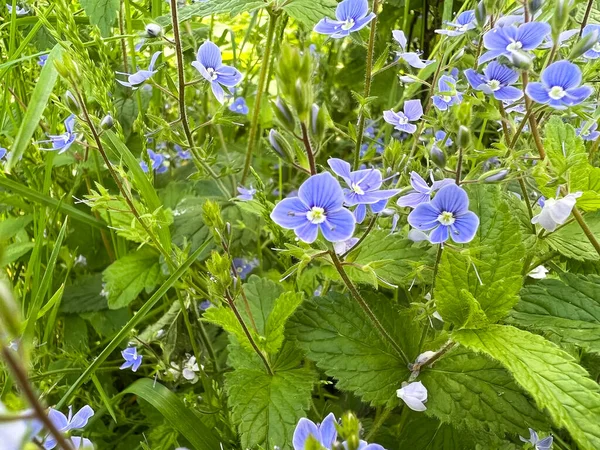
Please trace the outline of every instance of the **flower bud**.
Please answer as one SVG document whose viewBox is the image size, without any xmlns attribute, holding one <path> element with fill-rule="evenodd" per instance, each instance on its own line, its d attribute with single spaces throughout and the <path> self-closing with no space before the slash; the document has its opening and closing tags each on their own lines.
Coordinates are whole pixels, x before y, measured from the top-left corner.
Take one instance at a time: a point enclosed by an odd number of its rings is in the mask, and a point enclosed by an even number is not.
<svg viewBox="0 0 600 450">
<path fill-rule="evenodd" d="M 501 181 L 506 178 L 506 177 L 509 173 L 509 169 L 497 169 L 499 170 L 495 170 L 484 173 L 479 179 L 479 181 L 483 181 L 485 183 L 489 183 Z"/>
<path fill-rule="evenodd" d="M 487 19 L 487 12 L 485 4 L 483 0 L 481 0 L 477 5 L 475 9 L 475 15 L 477 23 L 480 28 L 482 28 L 485 26 Z"/>
<path fill-rule="evenodd" d="M 217 230 L 220 234 L 224 230 L 225 226 L 218 203 L 211 200 L 207 200 L 202 207 L 202 218 L 204 223 L 212 230 Z"/>
<path fill-rule="evenodd" d="M 529 10 L 531 14 L 535 14 L 542 6 L 543 5 L 543 1 L 541 0 L 529 0 L 528 5 Z"/>
<path fill-rule="evenodd" d="M 314 137 L 319 140 L 323 137 L 326 127 L 326 113 L 325 108 L 320 108 L 317 104 L 313 104 L 311 111 L 311 130 Z"/>
<path fill-rule="evenodd" d="M 68 90 L 67 89 L 65 96 L 65 102 L 70 111 L 75 114 L 79 114 L 80 112 L 80 107 L 79 103 L 73 94 Z"/>
<path fill-rule="evenodd" d="M 272 102 L 273 110 L 279 122 L 289 131 L 294 132 L 296 127 L 296 122 L 292 112 L 288 105 L 279 97 L 278 97 L 275 102 Z"/>
<path fill-rule="evenodd" d="M 296 112 L 298 117 L 301 122 L 305 122 L 307 120 L 309 112 L 311 108 L 312 101 L 311 88 L 310 83 L 306 83 L 299 79 L 295 82 L 295 88 L 292 97 L 292 104 Z"/>
<path fill-rule="evenodd" d="M 569 18 L 569 0 L 557 0 L 553 17 L 551 22 L 552 30 L 552 36 L 554 41 L 556 41 L 561 32 L 564 28 Z"/>
<path fill-rule="evenodd" d="M 592 31 L 582 36 L 580 40 L 574 44 L 568 57 L 569 60 L 574 60 L 578 58 L 586 52 L 594 47 L 598 43 L 600 39 L 600 35 L 597 29 Z"/>
<path fill-rule="evenodd" d="M 446 163 L 447 160 L 446 155 L 443 150 L 438 147 L 439 146 L 434 145 L 431 149 L 430 154 L 430 159 L 439 167 L 443 169 L 445 167 Z"/>
<path fill-rule="evenodd" d="M 111 114 L 110 113 L 106 115 L 105 115 L 100 124 L 100 126 L 103 130 L 107 130 L 112 128 L 114 125 L 114 120 Z"/>
<path fill-rule="evenodd" d="M 509 58 L 511 65 L 518 69 L 523 70 L 528 70 L 531 68 L 533 61 L 531 56 L 527 53 L 521 50 L 511 52 Z"/>
<path fill-rule="evenodd" d="M 272 147 L 275 151 L 282 159 L 290 161 L 294 159 L 292 157 L 293 151 L 291 146 L 288 142 L 283 135 L 278 132 L 274 129 L 272 129 L 269 134 L 269 141 Z"/>
<path fill-rule="evenodd" d="M 231 261 L 228 255 L 221 255 L 217 252 L 213 251 L 210 258 L 205 262 L 210 276 L 210 283 L 208 283 L 208 288 L 211 294 L 217 297 L 221 297 L 227 288 L 228 289 L 232 284 Z"/>
<path fill-rule="evenodd" d="M 459 128 L 457 135 L 457 142 L 459 147 L 464 148 L 468 146 L 470 144 L 471 138 L 470 130 L 466 127 L 461 125 Z"/>
<path fill-rule="evenodd" d="M 146 35 L 149 38 L 156 38 L 160 37 L 163 33 L 163 30 L 161 26 L 157 24 L 152 23 L 147 25 L 145 29 Z"/>
</svg>

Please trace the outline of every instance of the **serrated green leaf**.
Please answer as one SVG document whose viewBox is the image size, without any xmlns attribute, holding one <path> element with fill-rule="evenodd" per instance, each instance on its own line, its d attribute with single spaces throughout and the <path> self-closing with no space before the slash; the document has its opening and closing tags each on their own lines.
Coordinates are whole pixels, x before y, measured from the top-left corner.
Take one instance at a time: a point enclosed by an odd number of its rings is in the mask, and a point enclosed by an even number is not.
<svg viewBox="0 0 600 450">
<path fill-rule="evenodd" d="M 87 275 L 78 278 L 73 284 L 66 286 L 60 306 L 60 311 L 66 313 L 79 313 L 97 311 L 102 310 L 107 308 L 107 301 L 106 297 L 102 295 L 102 273 Z"/>
<path fill-rule="evenodd" d="M 289 323 L 287 333 L 325 373 L 337 379 L 338 389 L 351 391 L 373 405 L 396 404 L 396 391 L 409 374 L 406 364 L 375 329 L 360 307 L 350 297 L 335 293 L 331 293 L 325 297 L 316 297 L 309 301 L 305 301 Z M 411 360 L 415 358 L 420 334 L 420 326 L 413 313 L 409 310 L 400 311 L 390 303 L 389 299 L 377 297 L 369 302 L 371 307 L 388 332 L 393 336 Z"/>
<path fill-rule="evenodd" d="M 493 325 L 483 330 L 461 330 L 453 333 L 453 338 L 462 345 L 476 351 L 484 353 L 497 360 L 509 370 L 518 384 L 532 395 L 540 409 L 546 408 L 555 424 L 568 430 L 573 438 L 583 450 L 600 449 L 600 389 L 597 383 L 590 379 L 586 371 L 574 361 L 573 357 L 542 337 L 508 326 Z"/>
<path fill-rule="evenodd" d="M 117 17 L 120 3 L 119 0 L 81 0 L 80 2 L 86 14 L 90 19 L 90 24 L 98 26 L 103 37 L 110 36 L 112 27 Z"/>
<path fill-rule="evenodd" d="M 285 292 L 277 298 L 274 307 L 269 315 L 265 326 L 266 348 L 267 352 L 274 354 L 278 352 L 283 343 L 285 326 L 288 320 L 302 303 L 303 297 L 302 293 L 290 292 Z"/>
<path fill-rule="evenodd" d="M 551 164 L 552 170 L 556 176 L 563 176 L 571 168 L 578 165 L 583 165 L 587 164 L 587 154 L 582 139 L 577 136 L 574 128 L 570 125 L 562 121 L 561 117 L 553 116 L 548 122 L 544 129 L 544 147 L 547 157 Z"/>
<path fill-rule="evenodd" d="M 267 322 L 269 317 L 274 309 L 278 298 L 283 292 L 283 287 L 279 284 L 271 280 L 265 278 L 261 278 L 255 275 L 251 275 L 243 286 L 250 308 L 253 320 L 258 332 L 264 336 Z M 236 300 L 240 313 L 245 319 L 249 319 L 243 300 L 238 297 Z"/>
<path fill-rule="evenodd" d="M 161 282 L 161 272 L 158 254 L 154 250 L 149 247 L 144 247 L 134 253 L 129 254 L 111 264 L 103 273 L 103 281 L 106 283 L 104 288 L 108 294 L 108 305 L 110 309 L 117 309 L 125 307 L 139 295 L 145 289 L 148 293 Z"/>
<path fill-rule="evenodd" d="M 600 257 L 577 222 L 572 222 L 554 232 L 549 234 L 545 239 L 550 247 L 566 257 L 580 261 L 591 260 L 595 261 L 600 260 Z M 589 213 L 584 215 L 584 220 L 594 235 L 600 236 L 600 212 Z"/>
<path fill-rule="evenodd" d="M 459 429 L 467 429 L 471 432 L 491 431 L 501 437 L 506 433 L 526 435 L 528 427 L 541 431 L 548 429 L 547 422 L 532 402 L 515 383 L 511 376 L 501 364 L 488 358 L 465 349 L 458 349 L 441 359 L 431 367 L 423 370 L 419 378 L 428 390 L 427 414 L 433 415 L 445 423 L 450 423 Z"/>
<path fill-rule="evenodd" d="M 475 317 L 471 314 L 479 315 L 477 305 L 464 296 L 462 289 L 470 292 L 490 322 L 495 322 L 506 315 L 518 300 L 518 293 L 522 284 L 522 269 L 524 250 L 521 240 L 519 223 L 511 214 L 498 186 L 478 186 L 469 190 L 471 200 L 470 209 L 480 217 L 480 224 L 477 234 L 469 246 L 468 254 L 448 249 L 444 250 L 438 272 L 435 289 L 435 299 L 441 316 L 459 326 L 464 326 Z"/>
<path fill-rule="evenodd" d="M 407 421 L 405 429 L 409 431 L 402 433 L 398 447 L 399 449 L 422 450 L 471 450 L 475 449 L 475 444 L 471 436 L 463 431 L 460 431 L 447 424 L 442 423 L 421 413 L 411 413 L 411 418 Z"/>
<path fill-rule="evenodd" d="M 596 275 L 580 275 L 565 273 L 561 275 L 562 280 L 552 279 L 545 279 L 524 287 L 521 292 L 521 299 L 509 316 L 515 324 L 538 331 L 550 333 L 559 337 L 561 341 L 575 344 L 591 352 L 600 353 L 600 277 Z"/>
<path fill-rule="evenodd" d="M 337 5 L 336 0 L 292 0 L 287 2 L 283 8 L 291 17 L 303 23 L 308 26 L 312 27 L 319 21 L 325 17 L 335 17 L 335 9 Z"/>
<path fill-rule="evenodd" d="M 206 17 L 215 14 L 229 13 L 231 17 L 233 17 L 244 12 L 250 12 L 268 5 L 262 0 L 207 0 L 207 1 L 195 3 L 191 5 L 179 8 L 178 13 L 179 23 L 183 22 L 195 17 Z M 156 22 L 162 26 L 171 25 L 171 15 L 165 15 L 156 19 Z"/>
<path fill-rule="evenodd" d="M 234 335 L 240 345 L 251 352 L 254 350 L 247 338 L 241 325 L 237 319 L 233 311 L 229 308 L 224 306 L 212 307 L 206 310 L 202 318 L 208 322 L 209 322 L 221 327 L 229 333 Z"/>
</svg>

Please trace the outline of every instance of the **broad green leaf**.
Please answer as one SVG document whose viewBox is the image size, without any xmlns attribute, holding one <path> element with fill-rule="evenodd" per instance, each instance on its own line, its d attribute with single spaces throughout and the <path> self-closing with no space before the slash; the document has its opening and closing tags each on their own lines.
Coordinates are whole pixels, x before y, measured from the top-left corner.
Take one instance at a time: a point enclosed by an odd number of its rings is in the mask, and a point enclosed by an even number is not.
<svg viewBox="0 0 600 450">
<path fill-rule="evenodd" d="M 207 1 L 197 3 L 179 8 L 178 13 L 179 22 L 183 22 L 195 17 L 206 17 L 215 14 L 223 14 L 228 13 L 233 17 L 244 12 L 250 12 L 268 5 L 262 0 L 205 0 Z M 156 21 L 163 26 L 170 25 L 172 22 L 170 14 L 159 17 Z"/>
<path fill-rule="evenodd" d="M 303 23 L 308 26 L 312 27 L 319 21 L 325 17 L 335 17 L 335 9 L 337 5 L 337 0 L 293 0 L 286 2 L 283 8 L 291 17 Z"/>
<path fill-rule="evenodd" d="M 91 275 L 86 275 L 79 278 L 73 284 L 66 286 L 60 306 L 60 311 L 66 313 L 79 313 L 97 311 L 102 310 L 107 308 L 107 298 L 102 295 L 102 274 L 99 273 Z"/>
<path fill-rule="evenodd" d="M 4 170 L 10 171 L 15 164 L 20 160 L 28 146 L 41 119 L 55 84 L 58 77 L 58 73 L 55 66 L 55 61 L 60 61 L 63 49 L 60 44 L 56 44 L 48 56 L 46 63 L 42 69 L 28 104 L 27 109 L 11 148 L 10 155 L 7 162 L 4 166 Z"/>
<path fill-rule="evenodd" d="M 518 293 L 522 284 L 522 268 L 524 253 L 518 220 L 514 218 L 502 196 L 498 186 L 478 186 L 470 190 L 470 209 L 480 217 L 480 226 L 474 239 L 469 245 L 469 250 L 460 252 L 445 248 L 440 264 L 435 289 L 435 299 L 441 316 L 463 328 L 471 320 L 470 326 L 475 326 L 478 321 L 473 322 L 476 316 L 482 318 L 478 311 L 478 305 L 490 322 L 495 322 L 506 315 L 518 300 Z M 470 292 L 477 303 L 466 297 L 462 290 Z"/>
<path fill-rule="evenodd" d="M 108 295 L 108 305 L 110 309 L 117 309 L 125 307 L 132 301 L 145 289 L 148 293 L 160 283 L 161 272 L 158 254 L 151 248 L 146 246 L 134 253 L 129 254 L 119 259 L 110 265 L 103 273 L 104 288 Z"/>
<path fill-rule="evenodd" d="M 580 261 L 591 260 L 598 261 L 600 257 L 577 222 L 572 222 L 567 225 L 548 235 L 545 239 L 551 248 L 557 251 L 563 256 Z M 593 212 L 584 215 L 584 220 L 595 236 L 600 236 L 600 212 Z"/>
<path fill-rule="evenodd" d="M 278 352 L 283 343 L 285 326 L 288 320 L 302 303 L 303 297 L 302 293 L 290 292 L 285 292 L 277 298 L 274 307 L 268 317 L 265 326 L 266 348 L 267 352 L 274 354 Z"/>
<path fill-rule="evenodd" d="M 259 333 L 264 336 L 267 322 L 269 317 L 274 309 L 279 296 L 283 293 L 283 287 L 279 284 L 273 281 L 253 275 L 252 274 L 243 286 L 249 305 L 253 321 Z M 240 314 L 246 319 L 250 318 L 242 298 L 238 297 L 236 300 Z"/>
<path fill-rule="evenodd" d="M 203 315 L 203 319 L 211 323 L 221 327 L 230 334 L 234 335 L 240 345 L 245 349 L 251 352 L 254 350 L 247 337 L 240 323 L 237 319 L 232 309 L 226 306 L 221 306 L 217 307 L 212 307 L 206 310 Z M 255 337 L 257 333 L 253 333 Z"/>
<path fill-rule="evenodd" d="M 32 221 L 33 218 L 30 214 L 25 216 L 15 217 L 10 217 L 3 219 L 0 223 L 0 242 L 6 241 L 10 239 L 15 236 L 18 232 L 24 228 Z"/>
<path fill-rule="evenodd" d="M 560 118 L 556 116 L 550 119 L 544 129 L 545 134 L 544 141 L 544 147 L 553 172 L 558 176 L 563 176 L 571 168 L 575 166 L 587 164 L 587 154 L 582 139 L 577 136 L 573 127 L 566 123 Z M 554 197 L 554 194 L 550 196 Z"/>
<path fill-rule="evenodd" d="M 586 371 L 576 363 L 573 357 L 540 336 L 510 326 L 493 325 L 483 330 L 461 330 L 453 333 L 453 338 L 462 345 L 476 351 L 484 353 L 498 361 L 509 370 L 518 384 L 532 395 L 540 409 L 546 409 L 557 427 L 565 427 L 580 447 L 585 450 L 592 450 L 600 447 L 600 389 L 597 383 L 590 379 Z"/>
<path fill-rule="evenodd" d="M 403 432 L 400 437 L 397 449 L 424 450 L 475 450 L 475 443 L 473 439 L 469 434 L 462 430 L 460 431 L 448 424 L 442 423 L 435 419 L 421 413 L 411 413 Z"/>
<path fill-rule="evenodd" d="M 419 378 L 428 389 L 427 413 L 435 416 L 445 423 L 450 423 L 459 429 L 466 429 L 474 433 L 485 431 L 490 431 L 501 437 L 506 433 L 528 435 L 528 427 L 541 431 L 549 429 L 546 421 L 530 399 L 516 384 L 511 376 L 501 364 L 488 358 L 465 349 L 457 349 L 438 361 L 432 367 L 424 369 Z"/>
<path fill-rule="evenodd" d="M 149 403 L 158 410 L 170 425 L 189 441 L 195 450 L 212 450 L 220 448 L 220 443 L 219 439 L 200 419 L 197 414 L 187 407 L 179 397 L 164 386 L 154 380 L 145 378 L 138 380 L 128 387 L 124 392 L 140 397 Z"/>
<path fill-rule="evenodd" d="M 600 277 L 592 274 L 585 276 L 565 273 L 561 275 L 562 280 L 552 279 L 545 279 L 524 287 L 521 292 L 521 299 L 509 316 L 516 324 L 538 331 L 550 333 L 559 337 L 561 341 L 575 344 L 589 351 L 600 353 Z"/>
<path fill-rule="evenodd" d="M 388 342 L 383 339 L 373 326 L 362 310 L 349 295 L 331 293 L 325 297 L 315 297 L 310 301 L 306 301 L 289 322 L 287 334 L 297 341 L 299 347 L 306 352 L 307 357 L 312 360 L 328 375 L 338 379 L 337 388 L 350 391 L 373 405 L 391 405 L 397 402 L 396 391 L 409 376 L 407 365 L 397 354 Z M 421 333 L 419 324 L 411 310 L 400 311 L 386 298 L 377 297 L 369 302 L 371 307 L 388 332 L 393 336 L 411 361 L 416 357 L 419 337 Z"/>
<path fill-rule="evenodd" d="M 120 3 L 119 0 L 81 0 L 81 4 L 86 14 L 90 19 L 90 24 L 98 26 L 103 37 L 108 37 L 111 33 L 111 29 L 118 15 L 119 7 Z"/>
<path fill-rule="evenodd" d="M 8 264 L 12 263 L 16 261 L 20 258 L 25 255 L 35 246 L 35 242 L 24 242 L 18 243 L 11 244 L 5 247 L 0 250 L 0 266 L 4 266 Z"/>
</svg>

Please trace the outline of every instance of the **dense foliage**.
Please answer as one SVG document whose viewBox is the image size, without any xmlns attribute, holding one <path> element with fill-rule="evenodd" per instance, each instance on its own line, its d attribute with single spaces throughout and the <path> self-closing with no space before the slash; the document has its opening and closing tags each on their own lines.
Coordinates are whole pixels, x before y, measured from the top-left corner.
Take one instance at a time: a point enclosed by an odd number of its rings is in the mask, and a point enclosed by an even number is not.
<svg viewBox="0 0 600 450">
<path fill-rule="evenodd" d="M 600 135 L 597 85 L 600 51 L 600 7 L 595 1 L 321 0 L 74 0 L 10 2 L 0 5 L 0 315 L 0 449 L 224 449 L 341 450 L 600 449 Z"/>
</svg>

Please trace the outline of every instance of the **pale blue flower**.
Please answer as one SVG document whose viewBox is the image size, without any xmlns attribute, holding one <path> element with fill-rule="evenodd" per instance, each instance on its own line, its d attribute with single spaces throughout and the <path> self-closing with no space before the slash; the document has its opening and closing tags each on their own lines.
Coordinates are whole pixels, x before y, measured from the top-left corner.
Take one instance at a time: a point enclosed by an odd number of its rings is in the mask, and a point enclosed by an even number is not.
<svg viewBox="0 0 600 450">
<path fill-rule="evenodd" d="M 373 12 L 369 13 L 369 6 L 367 0 L 344 0 L 337 5 L 335 16 L 337 20 L 333 20 L 327 17 L 323 19 L 315 26 L 314 31 L 321 34 L 326 34 L 333 38 L 342 38 L 347 36 L 351 33 L 360 30 L 369 24 L 376 16 Z"/>
<path fill-rule="evenodd" d="M 72 412 L 72 406 L 69 406 L 69 413 L 68 417 L 58 410 L 51 408 L 48 413 L 48 417 L 57 429 L 62 433 L 66 433 L 75 430 L 83 429 L 87 424 L 88 420 L 94 415 L 93 409 L 88 405 L 86 405 L 73 415 Z M 43 445 L 46 450 L 54 449 L 57 445 L 55 438 L 50 433 L 46 438 Z M 77 444 L 82 444 L 87 446 L 91 446 L 89 440 L 76 437 L 72 437 L 73 442 Z"/>
<path fill-rule="evenodd" d="M 415 121 L 421 118 L 423 114 L 422 104 L 421 104 L 420 100 L 409 100 L 404 103 L 404 111 L 395 112 L 391 110 L 384 111 L 383 115 L 386 122 L 394 126 L 397 130 L 411 134 L 417 130 L 417 126 L 409 122 Z"/>
<path fill-rule="evenodd" d="M 463 12 L 456 17 L 455 22 L 446 22 L 445 25 L 451 29 L 441 29 L 435 30 L 436 33 L 446 35 L 452 37 L 462 35 L 468 31 L 476 28 L 476 18 L 474 10 L 468 10 Z"/>
<path fill-rule="evenodd" d="M 464 95 L 456 90 L 456 85 L 457 81 L 454 77 L 446 75 L 442 75 L 438 82 L 438 94 L 432 97 L 432 101 L 435 107 L 441 111 L 445 111 L 454 105 L 461 103 Z"/>
<path fill-rule="evenodd" d="M 450 184 L 455 184 L 454 180 L 449 178 L 437 181 L 433 181 L 431 186 L 416 172 L 411 172 L 410 183 L 413 189 L 411 192 L 401 197 L 397 201 L 397 206 L 414 208 L 420 204 L 431 200 L 431 195 L 443 187 Z"/>
<path fill-rule="evenodd" d="M 394 38 L 399 45 L 401 50 L 400 52 L 397 52 L 398 57 L 403 60 L 412 67 L 416 68 L 421 69 L 435 62 L 434 60 L 422 60 L 419 53 L 413 52 L 406 52 L 407 44 L 407 40 L 403 31 L 399 30 L 394 30 L 392 33 Z"/>
<path fill-rule="evenodd" d="M 222 60 L 221 51 L 217 45 L 210 41 L 206 41 L 200 47 L 197 53 L 197 60 L 191 63 L 209 83 L 214 94 L 218 101 L 222 104 L 224 103 L 225 93 L 222 86 L 229 88 L 236 86 L 242 80 L 243 76 L 236 68 L 222 64 Z"/>
<path fill-rule="evenodd" d="M 500 27 L 496 27 L 486 33 L 483 37 L 483 44 L 488 51 L 480 56 L 478 63 L 481 64 L 501 56 L 505 56 L 509 57 L 515 52 L 522 51 L 527 52 L 536 49 L 543 41 L 545 37 L 551 30 L 550 26 L 546 23 L 536 22 L 529 22 L 523 24 L 518 27 L 513 25 Z"/>
<path fill-rule="evenodd" d="M 237 188 L 237 189 L 240 195 L 239 194 L 236 198 L 243 201 L 251 201 L 256 193 L 256 189 L 251 186 L 249 187 L 251 188 L 246 188 L 242 186 L 241 186 Z"/>
<path fill-rule="evenodd" d="M 243 97 L 239 97 L 234 100 L 234 101 L 229 107 L 230 111 L 245 115 L 249 114 L 249 108 L 246 103 L 245 99 Z"/>
<path fill-rule="evenodd" d="M 245 280 L 252 271 L 259 266 L 259 261 L 256 257 L 250 260 L 243 258 L 234 258 L 232 262 L 235 269 L 237 273 L 242 280 Z"/>
<path fill-rule="evenodd" d="M 151 166 L 152 170 L 159 174 L 164 173 L 169 169 L 165 164 L 166 159 L 165 155 L 154 151 L 148 148 L 147 153 L 151 162 Z M 140 166 L 146 174 L 149 170 L 147 163 L 144 161 L 140 162 Z"/>
<path fill-rule="evenodd" d="M 492 95 L 497 99 L 503 101 L 515 101 L 519 99 L 523 96 L 523 92 L 519 89 L 511 85 L 515 83 L 519 78 L 519 74 L 515 71 L 503 65 L 493 61 L 484 69 L 483 74 L 479 74 L 472 69 L 465 70 L 465 75 L 470 85 L 475 89 L 483 92 L 488 95 Z"/>
<path fill-rule="evenodd" d="M 126 87 L 129 87 L 135 90 L 141 86 L 145 82 L 153 76 L 157 72 L 154 68 L 156 61 L 162 52 L 160 51 L 154 53 L 152 57 L 149 65 L 147 70 L 143 70 L 138 68 L 138 71 L 132 74 L 121 72 L 116 72 L 116 74 L 121 75 L 127 76 L 127 81 L 117 80 L 117 82 Z"/>
<path fill-rule="evenodd" d="M 582 73 L 578 66 L 566 60 L 562 60 L 554 63 L 547 67 L 541 74 L 541 82 L 531 82 L 527 85 L 526 92 L 529 97 L 537 103 L 546 104 L 556 109 L 564 109 L 581 103 L 591 95 L 594 90 L 588 86 L 580 86 L 582 79 Z"/>
<path fill-rule="evenodd" d="M 588 59 L 596 59 L 600 58 L 600 24 L 589 24 L 584 27 L 582 35 L 583 36 L 591 33 L 596 32 L 598 36 L 598 40 L 593 47 L 585 52 L 583 56 Z"/>
<path fill-rule="evenodd" d="M 137 353 L 137 349 L 134 347 L 129 347 L 124 350 L 121 353 L 125 361 L 120 367 L 121 371 L 128 368 L 131 368 L 133 372 L 137 371 L 142 363 L 143 356 Z"/>
<path fill-rule="evenodd" d="M 587 124 L 584 123 L 578 128 L 576 130 L 577 135 L 581 137 L 584 140 L 589 141 L 593 141 L 600 137 L 600 131 L 597 131 L 598 126 L 597 122 L 593 122 L 590 126 L 586 128 Z"/>
<path fill-rule="evenodd" d="M 15 11 L 16 16 L 23 16 L 28 14 L 30 10 L 25 7 L 21 7 L 18 5 L 17 4 Z M 9 14 L 12 14 L 12 5 L 10 4 L 6 4 L 7 9 Z"/>
<path fill-rule="evenodd" d="M 527 442 L 533 445 L 535 450 L 551 450 L 553 443 L 553 437 L 549 436 L 545 438 L 540 440 L 538 435 L 536 431 L 530 428 L 529 427 L 530 436 L 529 440 L 520 436 L 519 437 L 522 442 Z"/>
<path fill-rule="evenodd" d="M 192 158 L 191 151 L 189 150 L 183 150 L 183 148 L 177 144 L 176 145 L 175 143 L 174 148 L 177 153 L 177 157 L 182 160 L 191 160 Z"/>
<path fill-rule="evenodd" d="M 75 115 L 71 114 L 64 122 L 65 132 L 59 135 L 48 135 L 49 140 L 40 141 L 40 143 L 52 142 L 52 148 L 42 150 L 59 150 L 59 154 L 61 154 L 68 150 L 75 141 L 77 137 L 77 133 L 74 132 L 75 120 Z"/>
<path fill-rule="evenodd" d="M 312 437 L 326 449 L 331 449 L 337 438 L 336 420 L 334 414 L 330 413 L 323 421 L 322 423 L 318 425 L 306 418 L 301 418 L 298 423 L 295 429 L 292 442 L 294 450 L 305 450 L 305 445 L 311 435 Z"/>
<path fill-rule="evenodd" d="M 44 66 L 49 56 L 50 55 L 46 54 L 44 55 L 40 55 L 37 63 L 42 67 Z"/>
</svg>

